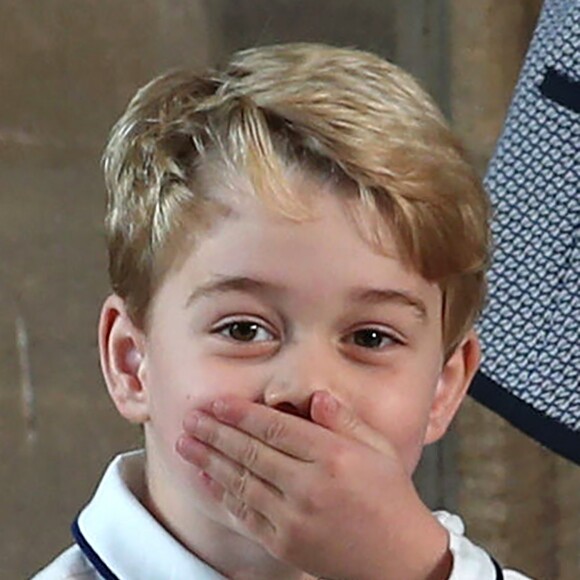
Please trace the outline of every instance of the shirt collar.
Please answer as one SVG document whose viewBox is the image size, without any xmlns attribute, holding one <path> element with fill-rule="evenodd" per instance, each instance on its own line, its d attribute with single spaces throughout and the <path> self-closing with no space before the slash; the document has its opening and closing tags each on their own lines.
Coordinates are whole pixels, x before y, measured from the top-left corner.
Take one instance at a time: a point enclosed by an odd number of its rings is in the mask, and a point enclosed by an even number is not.
<svg viewBox="0 0 580 580">
<path fill-rule="evenodd" d="M 143 580 L 157 580 L 161 578 L 172 580 L 187 578 L 198 580 L 224 580 L 223 576 L 191 553 L 163 528 L 138 500 L 139 491 L 144 485 L 144 451 L 136 451 L 116 457 L 107 469 L 91 501 L 82 511 L 73 526 L 73 535 L 85 555 L 104 578 L 139 578 Z"/>
</svg>

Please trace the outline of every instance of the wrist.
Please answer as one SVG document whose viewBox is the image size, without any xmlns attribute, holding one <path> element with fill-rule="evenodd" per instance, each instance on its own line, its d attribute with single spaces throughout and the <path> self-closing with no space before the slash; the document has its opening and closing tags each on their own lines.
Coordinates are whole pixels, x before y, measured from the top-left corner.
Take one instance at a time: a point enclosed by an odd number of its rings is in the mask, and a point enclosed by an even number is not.
<svg viewBox="0 0 580 580">
<path fill-rule="evenodd" d="M 397 530 L 390 536 L 395 540 L 392 545 L 392 549 L 388 550 L 390 562 L 385 562 L 384 577 L 404 578 L 406 580 L 448 580 L 451 574 L 453 566 L 453 557 L 450 547 L 450 541 L 449 532 L 436 518 L 420 499 L 413 487 L 404 504 L 400 504 Z"/>
<path fill-rule="evenodd" d="M 428 508 L 421 502 L 415 515 L 415 520 L 408 530 L 414 530 L 414 537 L 408 539 L 408 545 L 413 549 L 414 558 L 408 560 L 413 563 L 409 570 L 409 578 L 420 580 L 448 580 L 451 574 L 453 566 L 453 557 L 450 547 L 449 532 L 432 514 Z"/>
</svg>

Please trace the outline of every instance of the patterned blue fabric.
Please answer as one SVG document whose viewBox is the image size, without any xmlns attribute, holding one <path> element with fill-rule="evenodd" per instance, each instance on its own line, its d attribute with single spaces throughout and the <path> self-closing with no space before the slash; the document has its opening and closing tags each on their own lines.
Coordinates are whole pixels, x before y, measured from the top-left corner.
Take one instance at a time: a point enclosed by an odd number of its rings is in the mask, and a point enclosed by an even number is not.
<svg viewBox="0 0 580 580">
<path fill-rule="evenodd" d="M 498 147 L 485 179 L 494 209 L 493 231 L 495 246 L 493 263 L 489 278 L 489 302 L 479 327 L 484 349 L 483 369 L 472 386 L 471 394 L 537 440 L 580 464 L 580 412 L 579 269 L 578 226 L 580 211 L 580 0 L 546 0 L 526 59 Z"/>
</svg>

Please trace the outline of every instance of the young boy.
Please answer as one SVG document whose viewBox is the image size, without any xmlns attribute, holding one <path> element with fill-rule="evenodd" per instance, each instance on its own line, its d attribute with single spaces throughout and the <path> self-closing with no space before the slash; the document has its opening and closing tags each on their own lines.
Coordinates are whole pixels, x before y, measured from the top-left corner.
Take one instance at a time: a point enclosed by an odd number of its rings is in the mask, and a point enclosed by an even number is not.
<svg viewBox="0 0 580 580">
<path fill-rule="evenodd" d="M 236 53 L 226 69 L 203 74 L 170 73 L 141 88 L 113 130 L 103 159 L 109 198 L 107 220 L 112 293 L 103 306 L 99 330 L 101 364 L 109 392 L 122 417 L 144 426 L 145 451 L 120 455 L 109 467 L 95 495 L 72 527 L 76 543 L 36 577 L 40 578 L 203 579 L 455 579 L 522 578 L 516 572 L 502 571 L 492 558 L 465 538 L 460 519 L 447 513 L 431 514 L 419 498 L 410 479 L 425 445 L 444 435 L 479 364 L 480 350 L 472 327 L 484 300 L 488 245 L 488 205 L 480 183 L 434 104 L 409 75 L 370 53 L 297 43 Z"/>
</svg>

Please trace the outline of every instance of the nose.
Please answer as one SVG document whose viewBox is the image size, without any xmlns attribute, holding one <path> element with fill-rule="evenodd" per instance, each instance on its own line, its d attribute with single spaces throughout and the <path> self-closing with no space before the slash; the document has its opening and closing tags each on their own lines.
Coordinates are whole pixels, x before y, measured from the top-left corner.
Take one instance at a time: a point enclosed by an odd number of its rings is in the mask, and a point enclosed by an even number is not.
<svg viewBox="0 0 580 580">
<path fill-rule="evenodd" d="M 332 359 L 338 355 L 330 352 L 330 346 L 326 349 L 304 343 L 289 346 L 284 354 L 280 354 L 270 379 L 266 385 L 263 395 L 265 404 L 286 413 L 310 419 L 310 411 L 312 395 L 317 391 L 327 391 L 336 395 L 337 385 L 337 363 Z"/>
</svg>

